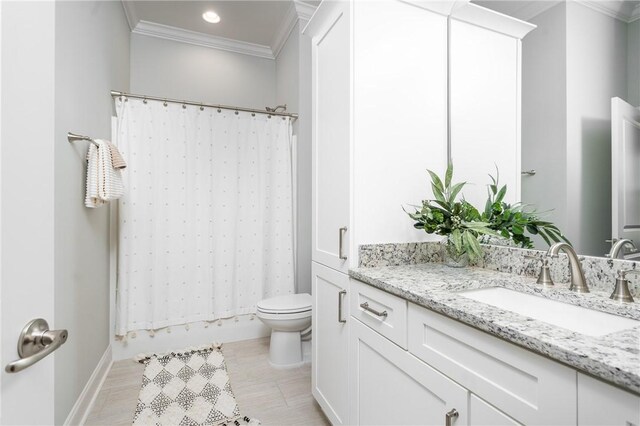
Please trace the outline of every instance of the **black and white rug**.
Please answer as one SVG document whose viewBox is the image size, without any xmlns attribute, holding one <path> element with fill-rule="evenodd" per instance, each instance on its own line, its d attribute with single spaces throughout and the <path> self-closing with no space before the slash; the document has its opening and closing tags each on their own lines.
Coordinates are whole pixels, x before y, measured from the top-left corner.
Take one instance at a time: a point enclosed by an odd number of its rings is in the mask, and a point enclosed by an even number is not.
<svg viewBox="0 0 640 426">
<path fill-rule="evenodd" d="M 231 426 L 243 424 L 260 425 L 257 420 L 241 416 L 230 382 L 224 358 L 219 345 L 207 345 L 209 346 L 161 355 L 141 356 L 137 361 L 146 364 L 133 423 L 135 425 L 189 426 L 204 425 L 227 425 Z"/>
</svg>

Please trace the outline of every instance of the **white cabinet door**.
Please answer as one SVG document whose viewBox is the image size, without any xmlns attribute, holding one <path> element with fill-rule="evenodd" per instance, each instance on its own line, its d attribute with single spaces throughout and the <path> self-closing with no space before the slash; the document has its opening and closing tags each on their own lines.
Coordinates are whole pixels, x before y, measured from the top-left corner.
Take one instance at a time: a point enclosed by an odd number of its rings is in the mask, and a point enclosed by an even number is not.
<svg viewBox="0 0 640 426">
<path fill-rule="evenodd" d="M 366 425 L 444 425 L 446 414 L 455 408 L 459 416 L 451 421 L 452 426 L 463 426 L 467 424 L 467 402 L 468 394 L 466 390 L 415 357 L 358 321 L 354 319 L 351 325 L 350 348 L 350 391 L 351 423 Z"/>
<path fill-rule="evenodd" d="M 314 15 L 312 36 L 312 143 L 313 147 L 312 176 L 312 260 L 343 272 L 348 271 L 350 203 L 350 138 L 351 128 L 350 37 L 351 27 L 350 22 L 349 3 L 328 1 L 322 4 Z"/>
<path fill-rule="evenodd" d="M 469 401 L 469 426 L 513 426 L 521 424 L 508 416 L 499 410 L 476 396 L 472 394 Z"/>
<path fill-rule="evenodd" d="M 620 389 L 594 378 L 578 373 L 578 425 L 583 426 L 606 426 L 610 425 L 621 426 L 640 426 L 640 397 Z"/>
<path fill-rule="evenodd" d="M 410 352 L 514 419 L 524 424 L 533 425 L 576 425 L 576 371 L 566 366 L 425 308 L 409 303 L 408 316 L 408 347 Z"/>
<path fill-rule="evenodd" d="M 359 244 L 387 242 L 413 242 L 434 238 L 414 227 L 401 206 L 408 208 L 431 196 L 426 168 L 444 174 L 447 159 L 447 17 L 404 1 L 390 0 L 356 1 L 354 5 L 354 145 L 353 156 L 354 172 L 353 214 L 355 227 L 352 236 Z"/>
<path fill-rule="evenodd" d="M 520 78 L 520 40 L 469 23 L 452 20 L 450 24 L 450 132 L 451 156 L 454 166 L 454 180 L 470 183 L 462 190 L 466 199 L 480 210 L 484 208 L 487 194 L 488 174 L 495 175 L 497 165 L 500 176 L 500 183 L 508 185 L 507 198 L 509 202 L 520 201 Z"/>
<path fill-rule="evenodd" d="M 349 281 L 348 276 L 312 261 L 312 290 L 313 296 L 312 321 L 312 391 L 315 398 L 332 424 L 348 424 L 348 419 L 348 325 L 349 321 L 347 288 Z"/>
</svg>

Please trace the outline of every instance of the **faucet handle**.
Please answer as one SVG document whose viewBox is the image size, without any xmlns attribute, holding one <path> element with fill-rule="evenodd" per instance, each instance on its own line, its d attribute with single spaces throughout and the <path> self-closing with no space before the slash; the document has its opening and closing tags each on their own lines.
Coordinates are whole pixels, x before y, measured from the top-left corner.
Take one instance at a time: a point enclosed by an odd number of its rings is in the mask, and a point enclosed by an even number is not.
<svg viewBox="0 0 640 426">
<path fill-rule="evenodd" d="M 631 294 L 628 286 L 629 282 L 625 275 L 630 274 L 640 274 L 640 270 L 633 269 L 631 270 L 619 270 L 617 273 L 616 284 L 614 290 L 610 296 L 610 299 L 623 302 L 633 302 L 634 300 Z"/>
<path fill-rule="evenodd" d="M 542 258 L 543 263 L 536 283 L 541 285 L 545 287 L 550 287 L 555 285 L 551 277 L 549 265 L 549 261 L 547 257 Z"/>
</svg>

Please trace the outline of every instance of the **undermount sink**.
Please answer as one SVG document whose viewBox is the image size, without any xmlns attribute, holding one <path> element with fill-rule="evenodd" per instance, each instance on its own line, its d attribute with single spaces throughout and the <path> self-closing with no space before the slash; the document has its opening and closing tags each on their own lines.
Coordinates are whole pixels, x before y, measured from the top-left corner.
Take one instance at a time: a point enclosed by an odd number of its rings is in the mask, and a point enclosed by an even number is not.
<svg viewBox="0 0 640 426">
<path fill-rule="evenodd" d="M 578 306 L 499 287 L 492 287 L 482 289 L 459 292 L 462 296 L 528 317 L 579 333 L 592 336 L 600 336 L 632 328 L 640 325 L 639 321 Z"/>
</svg>

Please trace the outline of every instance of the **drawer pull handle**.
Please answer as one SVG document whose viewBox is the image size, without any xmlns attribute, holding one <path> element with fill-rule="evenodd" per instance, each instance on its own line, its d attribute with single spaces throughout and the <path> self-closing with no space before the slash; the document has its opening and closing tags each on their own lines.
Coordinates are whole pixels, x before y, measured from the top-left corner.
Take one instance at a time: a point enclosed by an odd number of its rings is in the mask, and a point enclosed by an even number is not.
<svg viewBox="0 0 640 426">
<path fill-rule="evenodd" d="M 360 307 L 369 312 L 379 317 L 387 318 L 388 314 L 386 310 L 385 310 L 381 312 L 374 309 L 370 307 L 369 306 L 368 302 L 363 302 L 365 303 L 360 304 Z"/>
<path fill-rule="evenodd" d="M 341 323 L 347 323 L 346 319 L 343 319 L 343 299 L 347 292 L 346 290 L 341 290 L 338 294 L 338 322 Z"/>
<path fill-rule="evenodd" d="M 339 229 L 339 259 L 342 260 L 346 260 L 347 256 L 343 254 L 343 241 L 344 235 L 347 231 L 347 227 L 342 227 L 340 228 Z"/>
<path fill-rule="evenodd" d="M 459 414 L 455 408 L 452 408 L 445 416 L 445 426 L 451 426 L 453 420 L 458 418 Z"/>
</svg>

